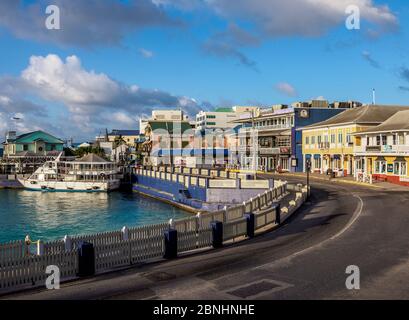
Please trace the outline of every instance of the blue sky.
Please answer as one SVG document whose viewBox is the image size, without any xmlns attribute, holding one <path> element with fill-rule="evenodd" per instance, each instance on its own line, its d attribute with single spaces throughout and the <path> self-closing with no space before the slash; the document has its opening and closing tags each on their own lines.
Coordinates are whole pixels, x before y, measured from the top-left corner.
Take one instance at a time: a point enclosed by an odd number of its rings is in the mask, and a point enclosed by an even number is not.
<svg viewBox="0 0 409 320">
<path fill-rule="evenodd" d="M 155 108 L 184 108 L 190 115 L 203 108 L 209 109 L 220 106 L 257 104 L 265 106 L 323 97 L 329 100 L 356 100 L 370 103 L 372 87 L 377 89 L 377 102 L 381 104 L 409 104 L 409 8 L 404 1 L 364 0 L 351 1 L 360 9 L 361 29 L 349 31 L 345 26 L 346 8 L 352 2 L 344 0 L 282 0 L 142 0 L 114 1 L 49 0 L 31 1 L 2 0 L 0 6 L 0 132 L 16 126 L 19 131 L 39 129 L 47 130 L 64 138 L 89 139 L 106 128 L 135 128 L 139 117 L 149 114 Z M 60 8 L 61 30 L 47 30 L 45 8 L 54 3 Z M 17 115 L 21 120 L 16 123 L 10 119 Z"/>
</svg>

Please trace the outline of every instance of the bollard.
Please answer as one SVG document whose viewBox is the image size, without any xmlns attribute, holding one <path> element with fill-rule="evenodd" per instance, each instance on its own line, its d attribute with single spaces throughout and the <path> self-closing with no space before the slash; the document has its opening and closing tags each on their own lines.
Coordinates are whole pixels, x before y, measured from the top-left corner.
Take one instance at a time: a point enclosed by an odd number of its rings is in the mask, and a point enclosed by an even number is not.
<svg viewBox="0 0 409 320">
<path fill-rule="evenodd" d="M 281 205 L 279 204 L 277 204 L 275 208 L 276 212 L 276 224 L 281 224 Z"/>
<path fill-rule="evenodd" d="M 165 251 L 164 258 L 167 259 L 173 259 L 177 258 L 177 230 L 173 229 L 170 229 L 165 231 L 164 235 L 165 241 Z"/>
<path fill-rule="evenodd" d="M 215 221 L 211 223 L 212 233 L 212 244 L 213 248 L 221 248 L 223 245 L 223 223 L 219 221 Z"/>
<path fill-rule="evenodd" d="M 78 276 L 82 277 L 91 276 L 95 275 L 95 253 L 93 244 L 88 242 L 80 242 L 79 246 L 78 255 L 78 270 L 79 268 Z"/>
<path fill-rule="evenodd" d="M 253 238 L 255 234 L 255 215 L 252 213 L 248 213 L 250 214 L 245 214 L 246 219 L 247 223 L 247 235 L 249 238 Z"/>
</svg>

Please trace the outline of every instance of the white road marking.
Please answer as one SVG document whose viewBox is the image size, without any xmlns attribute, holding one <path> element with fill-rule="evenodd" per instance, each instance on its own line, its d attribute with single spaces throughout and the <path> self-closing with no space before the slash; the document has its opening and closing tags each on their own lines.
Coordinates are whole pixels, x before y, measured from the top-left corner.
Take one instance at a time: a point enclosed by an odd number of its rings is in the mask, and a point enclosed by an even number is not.
<svg viewBox="0 0 409 320">
<path fill-rule="evenodd" d="M 281 262 L 292 259 L 307 252 L 311 251 L 320 247 L 321 247 L 328 242 L 333 240 L 339 237 L 349 229 L 356 221 L 360 216 L 362 214 L 363 208 L 363 202 L 362 198 L 358 195 L 352 195 L 356 198 L 358 198 L 359 202 L 357 207 L 354 212 L 353 216 L 345 227 L 337 233 L 331 237 L 319 243 L 312 246 L 299 251 L 275 261 L 264 264 L 254 268 L 255 269 L 261 269 L 268 266 L 275 264 L 277 264 L 277 262 Z"/>
</svg>

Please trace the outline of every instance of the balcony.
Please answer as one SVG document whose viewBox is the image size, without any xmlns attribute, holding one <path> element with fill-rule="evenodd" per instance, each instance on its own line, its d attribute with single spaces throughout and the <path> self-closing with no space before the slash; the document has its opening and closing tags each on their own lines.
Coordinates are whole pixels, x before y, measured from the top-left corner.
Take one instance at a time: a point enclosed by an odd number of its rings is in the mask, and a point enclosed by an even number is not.
<svg viewBox="0 0 409 320">
<path fill-rule="evenodd" d="M 355 146 L 354 149 L 354 153 L 371 153 L 392 154 L 409 154 L 409 145 L 371 145 L 367 146 Z"/>
<path fill-rule="evenodd" d="M 289 124 L 280 124 L 278 125 L 273 125 L 259 126 L 255 127 L 254 126 L 254 130 L 262 131 L 271 130 L 280 130 L 291 129 L 293 125 Z M 245 133 L 250 131 L 253 130 L 253 128 L 249 127 L 247 128 L 242 128 L 240 129 L 240 133 Z"/>
</svg>

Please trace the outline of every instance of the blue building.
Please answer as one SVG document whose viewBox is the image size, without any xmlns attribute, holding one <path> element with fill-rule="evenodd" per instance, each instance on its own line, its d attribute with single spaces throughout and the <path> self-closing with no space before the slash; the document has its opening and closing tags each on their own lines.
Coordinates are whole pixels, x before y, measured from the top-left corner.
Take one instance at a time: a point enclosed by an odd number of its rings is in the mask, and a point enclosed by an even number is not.
<svg viewBox="0 0 409 320">
<path fill-rule="evenodd" d="M 317 107 L 302 104 L 298 106 L 289 107 L 285 105 L 275 106 L 269 109 L 262 109 L 251 117 L 237 121 L 243 124 L 243 128 L 239 132 L 239 146 L 237 151 L 238 165 L 244 168 L 254 168 L 254 164 L 259 169 L 271 172 L 275 171 L 282 172 L 303 172 L 302 141 L 302 132 L 296 129 L 315 123 L 326 120 L 342 112 L 347 109 L 341 108 L 334 108 L 334 105 L 328 105 Z M 254 148 L 253 138 L 258 141 L 257 145 L 257 149 Z"/>
</svg>

